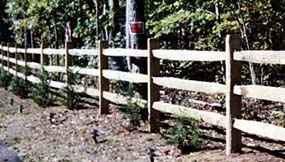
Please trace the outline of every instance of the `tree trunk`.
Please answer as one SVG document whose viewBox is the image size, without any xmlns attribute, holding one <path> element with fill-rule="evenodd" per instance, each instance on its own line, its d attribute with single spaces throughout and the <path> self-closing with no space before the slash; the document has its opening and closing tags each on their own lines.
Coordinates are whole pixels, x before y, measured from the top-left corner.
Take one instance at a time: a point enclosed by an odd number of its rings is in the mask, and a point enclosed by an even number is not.
<svg viewBox="0 0 285 162">
<path fill-rule="evenodd" d="M 126 9 L 126 34 L 127 38 L 126 43 L 126 48 L 139 49 L 146 49 L 147 44 L 146 40 L 146 36 L 145 33 L 141 34 L 130 34 L 130 29 L 129 24 L 132 22 L 145 22 L 144 13 L 144 0 L 127 0 Z M 133 59 L 128 59 L 128 64 L 129 70 L 133 71 L 137 71 L 141 73 L 146 74 L 147 72 L 147 59 L 145 58 L 131 58 Z M 140 84 L 138 87 L 138 91 L 140 94 L 142 98 L 146 99 L 147 97 L 147 88 L 146 84 Z"/>
<path fill-rule="evenodd" d="M 127 20 L 126 29 L 128 36 L 129 42 L 127 45 L 128 48 L 137 49 L 146 49 L 146 38 L 145 34 L 132 34 L 131 36 L 129 29 L 129 23 L 132 22 L 145 22 L 144 13 L 144 0 L 127 0 L 127 14 L 126 12 Z"/>
</svg>

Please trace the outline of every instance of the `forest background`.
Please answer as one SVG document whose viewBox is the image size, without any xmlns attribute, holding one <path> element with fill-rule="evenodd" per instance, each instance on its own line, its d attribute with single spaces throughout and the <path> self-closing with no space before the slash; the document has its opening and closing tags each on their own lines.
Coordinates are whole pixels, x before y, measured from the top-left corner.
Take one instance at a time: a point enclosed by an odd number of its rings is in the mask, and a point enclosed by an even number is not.
<svg viewBox="0 0 285 162">
<path fill-rule="evenodd" d="M 239 0 L 235 1 L 231 0 L 197 0 L 193 1 L 185 0 L 144 0 L 144 11 L 146 34 L 148 38 L 159 38 L 161 46 L 161 48 L 172 49 L 209 50 L 221 51 L 225 50 L 225 35 L 231 33 L 239 33 L 243 40 L 243 50 L 285 50 L 285 17 L 285 1 L 263 0 L 249 0 L 245 1 Z M 126 9 L 126 0 L 14 0 L 1 0 L 0 5 L 0 42 L 15 42 L 21 45 L 27 43 L 28 47 L 39 47 L 42 41 L 47 42 L 52 48 L 59 48 L 64 46 L 66 22 L 70 22 L 72 31 L 72 38 L 77 48 L 89 48 L 94 47 L 96 40 L 108 40 L 110 47 L 125 47 L 126 43 L 125 29 Z M 223 65 L 220 63 L 198 62 L 175 62 L 163 61 L 162 66 L 162 75 L 211 81 L 224 82 L 223 75 Z M 243 82 L 247 83 L 283 85 L 285 76 L 282 73 L 284 67 L 280 66 L 264 65 L 255 65 L 252 68 L 254 75 L 250 75 L 250 66 L 246 65 L 243 68 Z M 202 68 L 203 65 L 208 65 L 207 68 Z"/>
</svg>

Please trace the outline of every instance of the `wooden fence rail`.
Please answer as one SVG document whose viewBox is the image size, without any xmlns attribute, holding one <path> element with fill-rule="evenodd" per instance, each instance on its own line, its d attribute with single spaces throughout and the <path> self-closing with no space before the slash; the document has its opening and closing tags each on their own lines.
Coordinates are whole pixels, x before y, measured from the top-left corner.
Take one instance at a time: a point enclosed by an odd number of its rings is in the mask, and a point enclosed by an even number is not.
<svg viewBox="0 0 285 162">
<path fill-rule="evenodd" d="M 10 47 L 9 44 L 0 46 L 1 54 L 1 65 L 3 69 L 13 75 L 31 82 L 35 84 L 39 82 L 39 78 L 33 75 L 28 75 L 27 70 L 21 73 L 18 67 L 22 67 L 40 70 L 43 69 L 50 73 L 66 73 L 70 71 L 77 74 L 99 77 L 99 89 L 78 85 L 73 85 L 77 92 L 84 92 L 90 96 L 99 97 L 99 104 L 100 114 L 105 114 L 109 112 L 109 102 L 126 105 L 130 101 L 138 103 L 142 107 L 148 107 L 149 132 L 154 132 L 158 130 L 158 124 L 160 119 L 160 113 L 169 113 L 178 116 L 190 117 L 226 129 L 226 155 L 241 151 L 241 131 L 266 137 L 281 141 L 285 141 L 285 128 L 269 124 L 253 121 L 249 121 L 241 119 L 241 96 L 281 102 L 285 102 L 285 89 L 267 86 L 247 85 L 241 85 L 241 61 L 247 61 L 257 63 L 280 64 L 285 64 L 285 51 L 239 51 L 241 42 L 239 37 L 235 35 L 228 35 L 226 39 L 226 51 L 222 52 L 210 51 L 168 50 L 160 50 L 158 40 L 154 39 L 148 39 L 148 50 L 120 49 L 112 49 L 108 48 L 107 42 L 101 41 L 98 49 L 69 49 L 68 42 L 65 49 L 53 49 L 41 47 L 42 48 L 26 48 Z M 178 61 L 226 61 L 226 84 L 214 83 L 190 80 L 181 79 L 170 77 L 160 77 L 160 60 L 163 59 Z M 214 112 L 198 110 L 193 108 L 161 102 L 159 93 L 160 87 L 165 87 L 183 90 L 210 93 L 221 93 L 226 95 L 226 116 Z M 108 69 L 108 57 L 147 57 L 148 74 L 143 74 L 117 71 Z M 109 79 L 116 80 L 125 81 L 133 83 L 148 83 L 148 101 L 137 98 L 129 98 L 115 93 L 109 92 Z M 72 65 L 72 57 L 83 56 L 95 56 L 99 58 L 99 68 L 83 68 Z M 53 66 L 48 63 L 48 55 L 60 55 L 65 57 L 65 66 Z M 60 89 L 65 87 L 69 81 L 67 77 L 66 82 L 51 81 L 50 87 Z M 27 58 L 30 54 L 42 56 L 40 62 L 33 62 Z"/>
</svg>

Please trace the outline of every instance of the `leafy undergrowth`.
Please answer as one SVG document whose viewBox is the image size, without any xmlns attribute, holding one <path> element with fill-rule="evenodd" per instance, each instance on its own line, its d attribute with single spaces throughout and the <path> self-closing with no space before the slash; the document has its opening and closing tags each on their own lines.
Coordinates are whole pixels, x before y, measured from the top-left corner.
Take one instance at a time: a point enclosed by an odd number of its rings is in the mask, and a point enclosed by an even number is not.
<svg viewBox="0 0 285 162">
<path fill-rule="evenodd" d="M 126 121 L 122 117 L 122 115 L 114 105 L 111 109 L 113 111 L 108 115 L 98 115 L 97 103 L 93 100 L 87 109 L 75 110 L 71 110 L 67 109 L 63 106 L 56 106 L 43 109 L 38 106 L 30 99 L 21 99 L 9 92 L 0 89 L 0 140 L 5 141 L 9 148 L 15 150 L 21 157 L 23 161 L 32 162 L 42 161 L 47 162 L 53 161 L 58 162 L 71 161 L 94 162 L 146 162 L 150 160 L 145 150 L 150 147 L 155 149 L 155 161 L 164 162 L 174 162 L 210 161 L 282 161 L 281 155 L 284 155 L 284 145 L 276 143 L 262 142 L 264 139 L 259 140 L 245 137 L 242 142 L 247 146 L 243 148 L 243 154 L 235 154 L 229 157 L 225 157 L 224 149 L 225 145 L 224 131 L 208 126 L 203 123 L 200 124 L 201 131 L 200 132 L 204 145 L 200 149 L 185 155 L 181 155 L 179 150 L 173 146 L 167 144 L 165 140 L 158 134 L 154 134 L 146 133 L 146 126 L 143 122 L 138 130 L 130 131 L 126 130 L 123 126 Z M 90 130 L 98 130 L 97 145 L 90 136 Z M 51 113 L 56 113 L 51 123 L 46 117 Z M 23 115 L 17 110 L 20 104 L 24 106 Z M 169 118 L 163 123 L 172 123 L 175 121 Z M 10 105 L 10 98 L 14 98 L 14 104 Z"/>
</svg>

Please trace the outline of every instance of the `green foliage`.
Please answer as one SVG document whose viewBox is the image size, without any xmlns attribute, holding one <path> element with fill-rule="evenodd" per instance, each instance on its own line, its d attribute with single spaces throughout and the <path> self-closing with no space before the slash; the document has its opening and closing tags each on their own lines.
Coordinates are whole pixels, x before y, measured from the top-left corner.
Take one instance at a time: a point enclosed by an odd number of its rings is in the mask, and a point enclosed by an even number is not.
<svg viewBox="0 0 285 162">
<path fill-rule="evenodd" d="M 240 33 L 244 40 L 243 49 L 268 49 L 279 50 L 285 48 L 285 35 L 284 31 L 285 27 L 284 19 L 285 15 L 285 6 L 283 1 L 262 0 L 253 0 L 247 1 L 199 0 L 193 1 L 183 0 L 145 0 L 146 33 L 148 37 L 156 37 L 160 39 L 162 48 L 204 50 L 210 50 L 221 51 L 225 50 L 225 35 L 231 33 Z M 98 4 L 94 1 L 34 0 L 5 0 L 0 2 L 0 9 L 5 10 L 4 16 L 5 20 L 5 24 L 9 23 L 15 35 L 13 36 L 17 43 L 23 44 L 24 32 L 33 34 L 37 46 L 44 40 L 50 44 L 55 43 L 63 45 L 65 25 L 67 21 L 71 22 L 73 41 L 77 47 L 85 46 L 88 47 L 93 47 L 95 43 L 95 38 L 108 40 L 112 47 L 125 47 L 125 14 L 126 0 L 120 0 L 117 11 L 108 9 L 108 2 L 100 0 Z M 221 78 L 224 74 L 221 70 L 222 66 L 219 62 L 215 63 L 203 62 L 204 63 L 190 62 L 175 63 L 168 61 L 163 61 L 162 70 L 163 76 L 174 76 L 207 81 L 217 81 L 222 82 Z M 272 77 L 275 83 L 279 84 L 283 84 L 280 76 L 282 71 L 278 72 L 273 70 L 273 67 L 267 66 L 263 75 Z M 243 73 L 243 77 L 248 75 L 249 70 L 245 66 Z M 100 27 L 99 35 L 96 35 L 97 25 Z M 97 24 L 96 13 L 98 13 L 99 24 Z M 278 71 L 282 68 L 278 67 Z"/>
<path fill-rule="evenodd" d="M 11 0 L 7 0 L 6 6 L 6 10 L 5 10 L 8 15 L 7 21 L 11 24 L 11 28 L 15 34 L 14 38 L 18 43 L 22 43 L 21 41 L 24 36 L 25 31 L 29 32 L 31 31 L 34 33 L 35 39 L 38 44 L 43 40 L 52 43 L 55 39 L 59 43 L 64 43 L 64 33 L 66 22 L 70 21 L 73 31 L 73 38 L 82 43 L 81 37 L 85 39 L 86 43 L 95 43 L 89 38 L 93 37 L 95 25 L 96 25 L 95 16 L 94 4 L 90 0 L 89 2 L 83 1 L 75 1 L 53 0 L 45 1 L 47 0 L 31 0 L 27 1 Z"/>
<path fill-rule="evenodd" d="M 122 32 L 118 32 L 115 37 L 114 36 L 112 43 L 111 41 L 111 46 L 114 47 L 118 48 L 122 48 L 126 46 L 126 43 L 125 38 Z"/>
<path fill-rule="evenodd" d="M 249 49 L 284 49 L 284 43 L 283 32 L 280 32 L 285 29 L 284 17 L 284 5 L 283 1 L 258 0 L 246 1 L 232 1 L 212 0 L 200 1 L 202 0 L 192 1 L 183 0 L 171 1 L 156 1 L 147 1 L 146 10 L 150 13 L 146 14 L 147 20 L 146 24 L 151 37 L 157 37 L 161 38 L 161 43 L 164 48 L 191 48 L 201 50 L 224 50 L 224 43 L 225 35 L 229 33 L 233 33 L 242 31 L 242 37 L 249 39 Z M 244 49 L 248 48 L 246 44 Z M 188 46 L 192 43 L 191 47 Z"/>
<path fill-rule="evenodd" d="M 194 150 L 200 147 L 201 145 L 201 143 L 199 139 L 200 134 L 199 129 L 198 123 L 195 120 L 183 117 L 178 117 L 175 122 L 175 125 L 167 130 L 166 132 L 168 136 L 167 143 L 176 146 L 183 154 Z"/>
<path fill-rule="evenodd" d="M 244 43 L 242 49 L 256 49 L 260 50 L 272 49 L 277 50 L 284 49 L 285 39 L 283 30 L 285 29 L 284 16 L 285 10 L 283 1 L 260 0 L 242 1 L 233 1 L 211 0 L 201 1 L 203 0 L 191 1 L 183 0 L 171 1 L 173 0 L 161 1 L 157 0 L 151 1 L 146 1 L 146 14 L 147 20 L 146 25 L 149 33 L 149 37 L 159 37 L 162 48 L 181 49 L 208 50 L 222 51 L 225 50 L 225 40 L 226 34 L 236 33 L 240 33 Z M 213 81 L 224 82 L 223 78 L 224 72 L 220 63 L 198 62 L 179 62 L 163 61 L 162 68 L 162 75 L 180 77 L 197 80 Z M 260 70 L 264 65 L 255 67 L 256 74 L 260 74 L 259 83 L 262 84 L 265 76 L 269 76 L 274 84 L 280 85 L 283 77 L 281 68 L 269 66 Z M 242 74 L 244 85 L 251 81 L 247 79 L 249 75 L 249 71 L 247 65 L 243 67 Z"/>
<path fill-rule="evenodd" d="M 40 80 L 40 82 L 36 84 L 32 91 L 32 99 L 38 104 L 43 107 L 44 107 L 48 106 L 51 102 L 52 99 L 50 94 L 49 92 L 49 88 L 50 80 L 48 72 L 47 72 L 43 70 L 38 76 L 38 77 Z"/>
<path fill-rule="evenodd" d="M 284 49 L 284 43 L 285 41 L 283 31 L 285 26 L 284 19 L 284 1 L 261 0 L 241 1 L 205 0 L 187 1 L 189 0 L 167 0 L 163 1 L 157 0 L 145 0 L 146 31 L 149 37 L 159 37 L 164 48 L 182 48 L 186 49 L 190 48 L 188 44 L 193 44 L 192 48 L 202 50 L 224 50 L 224 39 L 226 34 L 237 32 L 241 29 L 245 34 L 241 36 L 248 38 L 250 49 Z M 122 46 L 124 43 L 124 29 L 119 27 L 124 26 L 126 1 L 118 1 L 118 9 L 115 11 L 108 9 L 108 2 L 100 0 L 98 4 L 94 1 L 34 0 L 4 0 L 0 5 L 6 12 L 5 16 L 11 27 L 16 35 L 14 37 L 20 44 L 25 30 L 34 32 L 35 39 L 38 41 L 43 40 L 50 42 L 57 41 L 63 44 L 64 36 L 64 30 L 66 22 L 70 21 L 72 26 L 74 42 L 80 45 L 92 46 L 95 42 L 96 30 L 97 26 L 96 17 L 96 13 L 98 13 L 99 24 L 100 29 L 98 38 L 108 39 L 113 30 L 116 32 L 109 41 L 115 46 Z M 115 22 L 117 27 L 112 23 Z M 98 6 L 98 11 L 95 10 Z"/>
<path fill-rule="evenodd" d="M 65 95 L 62 96 L 61 100 L 64 105 L 69 109 L 74 109 L 79 108 L 80 104 L 79 104 L 81 96 L 80 98 L 80 96 L 77 92 L 76 94 L 74 87 L 70 85 L 65 86 L 62 90 L 62 91 Z"/>
<path fill-rule="evenodd" d="M 77 80 L 78 80 L 77 76 L 70 71 L 67 71 L 67 78 L 68 82 L 66 86 L 62 89 L 63 96 L 61 98 L 62 103 L 69 109 L 76 109 L 80 107 L 81 95 L 75 91 L 74 85 L 75 85 Z"/>
<path fill-rule="evenodd" d="M 125 117 L 128 119 L 129 123 L 128 128 L 131 129 L 135 129 L 141 126 L 140 125 L 141 120 L 146 119 L 147 115 L 144 112 L 143 108 L 140 107 L 136 101 L 135 103 L 132 99 L 135 95 L 135 91 L 136 93 L 134 86 L 131 84 L 130 84 L 125 95 L 127 98 L 128 96 L 128 101 L 127 99 L 128 104 L 123 112 Z"/>
<path fill-rule="evenodd" d="M 20 78 L 15 77 L 14 76 L 10 85 L 10 89 L 14 94 L 24 98 L 27 98 L 29 94 L 29 86 L 26 82 L 26 81 Z"/>
<path fill-rule="evenodd" d="M 2 67 L 0 70 L 0 87 L 4 87 L 5 89 L 6 90 L 7 90 L 12 78 L 11 75 L 7 74 L 7 73 Z"/>
</svg>

